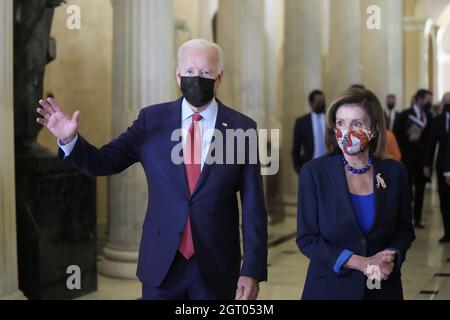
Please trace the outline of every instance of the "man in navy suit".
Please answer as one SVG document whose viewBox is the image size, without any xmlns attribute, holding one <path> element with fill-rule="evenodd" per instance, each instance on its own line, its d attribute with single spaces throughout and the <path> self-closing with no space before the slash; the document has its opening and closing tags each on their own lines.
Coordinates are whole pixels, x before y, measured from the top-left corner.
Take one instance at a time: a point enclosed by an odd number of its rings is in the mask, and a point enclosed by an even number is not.
<svg viewBox="0 0 450 320">
<path fill-rule="evenodd" d="M 398 119 L 400 115 L 400 112 L 395 111 L 396 103 L 396 96 L 393 94 L 389 94 L 386 98 L 386 108 L 385 113 L 387 128 L 392 132 L 396 132 L 397 130 L 396 126 L 398 125 Z"/>
<path fill-rule="evenodd" d="M 413 106 L 400 114 L 399 121 L 396 129 L 394 129 L 401 150 L 402 160 L 406 167 L 408 172 L 410 190 L 414 203 L 414 217 L 415 227 L 421 229 L 425 227 L 422 223 L 422 212 L 424 196 L 424 192 L 426 184 L 429 180 L 423 173 L 423 169 L 425 161 L 426 146 L 428 142 L 430 127 L 432 119 L 430 112 L 428 111 L 431 107 L 432 99 L 432 92 L 424 89 L 419 89 L 416 93 Z"/>
<path fill-rule="evenodd" d="M 143 228 L 137 274 L 143 285 L 143 299 L 256 299 L 259 291 L 259 282 L 267 280 L 267 215 L 265 207 L 259 161 L 248 161 L 252 158 L 250 140 L 244 143 L 245 161 L 228 161 L 241 158 L 235 145 L 229 143 L 232 138 L 234 143 L 239 138 L 225 134 L 227 130 L 256 131 L 256 122 L 238 112 L 223 105 L 215 96 L 223 77 L 222 50 L 216 45 L 200 38 L 186 42 L 179 48 L 176 77 L 184 97 L 175 101 L 142 108 L 134 123 L 121 135 L 98 150 L 77 132 L 79 112 L 75 112 L 72 117 L 66 115 L 53 99 L 41 100 L 38 113 L 42 115 L 37 121 L 48 128 L 58 139 L 60 157 L 84 173 L 97 176 L 117 174 L 137 162 L 142 163 L 148 182 L 148 207 Z M 237 196 L 240 191 L 242 207 L 243 258 L 241 263 L 239 213 Z M 183 150 L 180 163 L 173 151 L 181 144 Z M 216 152 L 217 145 L 222 139 L 217 139 L 217 132 L 223 137 L 223 152 Z M 171 138 L 177 131 L 183 132 L 178 139 Z"/>
<path fill-rule="evenodd" d="M 303 164 L 311 160 L 322 156 L 326 154 L 326 149 L 324 140 L 325 134 L 325 99 L 323 93 L 318 90 L 314 90 L 309 95 L 308 99 L 312 112 L 305 115 L 297 119 L 295 124 L 294 131 L 292 155 L 294 168 L 298 174 Z"/>
<path fill-rule="evenodd" d="M 429 178 L 431 177 L 431 169 L 433 165 L 436 147 L 439 145 L 436 164 L 437 176 L 440 202 L 440 206 L 444 229 L 444 235 L 438 242 L 443 243 L 450 242 L 450 188 L 447 184 L 444 174 L 445 166 L 445 159 L 449 142 L 450 128 L 450 93 L 446 93 L 443 97 L 442 102 L 443 108 L 443 112 L 432 120 L 428 143 L 425 155 L 425 162 L 424 175 Z"/>
</svg>

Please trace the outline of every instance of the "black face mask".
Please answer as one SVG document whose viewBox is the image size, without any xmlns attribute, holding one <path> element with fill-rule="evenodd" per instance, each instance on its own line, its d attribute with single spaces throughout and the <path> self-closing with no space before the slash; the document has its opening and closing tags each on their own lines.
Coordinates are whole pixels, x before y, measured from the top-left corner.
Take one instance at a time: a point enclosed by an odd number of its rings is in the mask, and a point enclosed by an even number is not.
<svg viewBox="0 0 450 320">
<path fill-rule="evenodd" d="M 423 106 L 423 110 L 425 111 L 429 111 L 431 109 L 432 105 L 429 101 L 428 103 L 427 103 Z"/>
<path fill-rule="evenodd" d="M 181 77 L 181 90 L 184 96 L 189 103 L 193 106 L 198 108 L 204 106 L 213 99 L 214 95 L 214 85 L 216 80 L 196 76 L 198 77 Z"/>
<path fill-rule="evenodd" d="M 317 114 L 324 113 L 325 111 L 325 104 L 320 104 L 316 105 L 312 107 L 312 111 Z"/>
<path fill-rule="evenodd" d="M 444 104 L 444 111 L 449 112 L 450 114 L 450 104 Z"/>
<path fill-rule="evenodd" d="M 389 110 L 393 110 L 395 108 L 395 104 L 387 104 L 387 106 Z"/>
</svg>

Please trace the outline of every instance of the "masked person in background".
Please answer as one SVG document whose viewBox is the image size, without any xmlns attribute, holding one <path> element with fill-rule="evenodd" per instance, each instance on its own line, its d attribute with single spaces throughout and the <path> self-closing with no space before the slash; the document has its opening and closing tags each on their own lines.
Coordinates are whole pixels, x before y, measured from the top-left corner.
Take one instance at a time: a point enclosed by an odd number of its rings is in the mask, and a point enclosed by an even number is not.
<svg viewBox="0 0 450 320">
<path fill-rule="evenodd" d="M 300 171 L 299 180 L 297 242 L 300 251 L 309 258 L 310 262 L 303 292 L 302 299 L 365 299 L 369 300 L 384 299 L 403 299 L 403 294 L 400 269 L 406 258 L 406 253 L 415 237 L 412 221 L 412 212 L 407 173 L 402 163 L 391 159 L 385 154 L 386 134 L 385 116 L 379 101 L 371 91 L 360 89 L 348 89 L 329 108 L 326 115 L 326 145 L 328 154 L 305 164 Z"/>
<path fill-rule="evenodd" d="M 425 227 L 422 223 L 422 215 L 424 198 L 425 184 L 431 180 L 424 176 L 423 168 L 424 167 L 426 147 L 428 140 L 431 122 L 431 115 L 429 111 L 432 103 L 432 93 L 424 89 L 419 89 L 415 94 L 412 107 L 402 112 L 399 118 L 396 131 L 396 135 L 400 148 L 402 156 L 402 161 L 406 166 L 409 180 L 410 192 L 414 201 L 413 212 L 415 227 L 421 229 Z"/>
<path fill-rule="evenodd" d="M 227 139 L 238 139 L 232 135 L 226 135 L 225 129 L 256 130 L 256 122 L 244 115 L 222 104 L 215 96 L 223 77 L 223 59 L 220 47 L 205 40 L 195 39 L 184 43 L 179 49 L 176 75 L 183 97 L 175 101 L 146 107 L 140 110 L 137 120 L 121 135 L 98 150 L 77 132 L 79 111 L 70 116 L 64 114 L 62 108 L 52 99 L 39 101 L 38 113 L 44 117 L 37 120 L 58 138 L 60 158 L 87 174 L 97 176 L 113 175 L 121 172 L 136 162 L 140 162 L 144 169 L 148 183 L 148 206 L 142 233 L 137 274 L 142 284 L 144 299 L 190 300 L 231 299 L 256 299 L 259 291 L 259 282 L 267 280 L 267 220 L 259 162 L 248 161 L 255 158 L 248 153 L 255 148 L 246 145 L 240 158 L 243 162 L 224 160 L 227 155 L 237 156 L 233 150 L 227 150 L 225 146 L 236 145 L 236 141 L 230 143 Z M 223 147 L 222 159 L 212 163 L 206 161 L 214 129 L 222 133 L 223 141 Z M 240 221 L 237 196 L 240 191 L 242 207 L 243 258 L 241 263 L 240 236 Z M 172 157 L 172 151 L 181 142 L 183 147 L 182 163 L 177 163 Z M 172 141 L 172 134 L 181 129 L 182 137 L 177 141 Z"/>
<path fill-rule="evenodd" d="M 431 176 L 432 168 L 434 161 L 435 150 L 438 145 L 439 147 L 437 156 L 436 167 L 440 203 L 440 207 L 443 223 L 444 235 L 440 238 L 439 243 L 445 243 L 450 242 L 450 186 L 446 183 L 445 170 L 445 161 L 449 146 L 450 126 L 450 93 L 445 93 L 442 100 L 443 112 L 432 120 L 427 147 L 425 154 L 425 159 L 424 176 L 430 178 Z"/>
<path fill-rule="evenodd" d="M 312 112 L 305 115 L 297 119 L 295 125 L 294 130 L 292 154 L 294 168 L 297 173 L 300 171 L 302 165 L 312 159 L 320 157 L 326 154 L 325 140 L 325 99 L 323 94 L 320 90 L 315 90 L 310 93 L 308 100 Z"/>
</svg>

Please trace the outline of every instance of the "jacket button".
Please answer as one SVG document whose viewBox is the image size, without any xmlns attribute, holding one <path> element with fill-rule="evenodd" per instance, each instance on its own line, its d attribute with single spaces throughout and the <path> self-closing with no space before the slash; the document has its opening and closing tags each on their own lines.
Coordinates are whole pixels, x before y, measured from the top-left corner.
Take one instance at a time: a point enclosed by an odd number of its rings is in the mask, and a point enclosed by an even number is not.
<svg viewBox="0 0 450 320">
<path fill-rule="evenodd" d="M 361 239 L 360 242 L 362 245 L 366 245 L 367 243 L 368 242 L 364 239 Z"/>
</svg>

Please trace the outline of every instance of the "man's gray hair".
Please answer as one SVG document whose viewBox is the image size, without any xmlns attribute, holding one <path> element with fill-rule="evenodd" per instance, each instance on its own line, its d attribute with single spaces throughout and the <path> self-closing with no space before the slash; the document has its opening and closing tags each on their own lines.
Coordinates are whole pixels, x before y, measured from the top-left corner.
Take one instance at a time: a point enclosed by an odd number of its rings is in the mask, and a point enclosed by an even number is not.
<svg viewBox="0 0 450 320">
<path fill-rule="evenodd" d="M 212 48 L 216 50 L 217 54 L 218 72 L 222 72 L 223 70 L 223 52 L 219 45 L 215 43 L 202 39 L 193 39 L 184 43 L 179 47 L 177 55 L 177 60 L 178 66 L 180 66 L 182 59 L 183 55 L 183 51 L 187 48 Z"/>
</svg>

